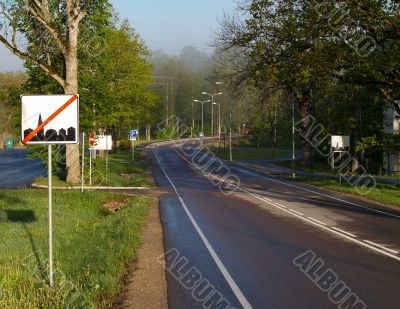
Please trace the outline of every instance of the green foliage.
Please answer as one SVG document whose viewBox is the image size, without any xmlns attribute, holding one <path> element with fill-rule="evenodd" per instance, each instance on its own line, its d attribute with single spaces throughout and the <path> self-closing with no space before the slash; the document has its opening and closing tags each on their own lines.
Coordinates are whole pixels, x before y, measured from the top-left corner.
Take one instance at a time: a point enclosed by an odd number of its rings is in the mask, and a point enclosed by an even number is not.
<svg viewBox="0 0 400 309">
<path fill-rule="evenodd" d="M 151 67 L 146 60 L 149 52 L 139 36 L 125 20 L 119 28 L 113 27 L 106 29 L 102 39 L 101 54 L 86 65 L 81 65 L 80 78 L 80 84 L 82 103 L 81 126 L 85 130 L 105 128 L 114 133 L 116 127 L 135 126 L 139 123 L 146 124 L 150 123 L 156 97 L 153 93 L 147 90 L 148 85 L 152 82 L 151 73 Z"/>
<path fill-rule="evenodd" d="M 376 135 L 372 136 L 364 137 L 357 143 L 355 150 L 356 152 L 360 152 L 371 153 L 373 152 L 382 150 L 383 144 L 380 140 L 378 140 Z"/>
</svg>

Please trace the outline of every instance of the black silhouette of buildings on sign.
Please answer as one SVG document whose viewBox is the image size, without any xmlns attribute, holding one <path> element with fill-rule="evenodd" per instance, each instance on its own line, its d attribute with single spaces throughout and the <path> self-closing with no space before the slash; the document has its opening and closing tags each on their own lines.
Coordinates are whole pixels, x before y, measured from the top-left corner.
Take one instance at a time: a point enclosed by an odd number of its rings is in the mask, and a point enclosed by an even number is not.
<svg viewBox="0 0 400 309">
<path fill-rule="evenodd" d="M 76 128 L 72 127 L 70 127 L 66 130 L 63 128 L 58 131 L 51 129 L 44 131 L 44 129 L 41 130 L 29 141 L 34 142 L 41 142 L 50 141 L 55 142 L 60 141 L 58 142 L 69 141 L 76 141 Z M 24 138 L 25 138 L 34 130 L 30 128 L 24 131 Z M 42 118 L 40 113 L 38 121 L 38 127 L 42 122 Z"/>
</svg>

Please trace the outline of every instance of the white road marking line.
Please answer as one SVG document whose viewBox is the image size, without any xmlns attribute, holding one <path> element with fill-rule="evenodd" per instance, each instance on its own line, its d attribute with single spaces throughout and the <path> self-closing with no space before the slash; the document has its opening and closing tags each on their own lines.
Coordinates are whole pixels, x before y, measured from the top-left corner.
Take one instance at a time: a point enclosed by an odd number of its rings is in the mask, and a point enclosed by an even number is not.
<svg viewBox="0 0 400 309">
<path fill-rule="evenodd" d="M 274 203 L 281 207 L 285 208 L 286 210 L 288 207 L 279 203 L 274 201 Z"/>
<path fill-rule="evenodd" d="M 309 219 L 319 223 L 326 226 L 326 223 L 323 222 L 318 220 L 311 217 L 306 217 Z"/>
<path fill-rule="evenodd" d="M 232 166 L 230 166 L 230 168 L 249 175 L 263 179 L 278 183 L 301 190 L 319 195 L 319 196 L 323 196 L 334 200 L 340 201 L 347 204 L 358 207 L 370 210 L 374 212 L 381 213 L 395 218 L 400 219 L 400 216 L 396 215 L 383 211 L 364 206 L 359 204 L 348 201 L 335 197 L 325 194 L 308 189 L 304 188 L 291 184 L 276 180 L 276 179 L 271 178 L 258 175 L 254 173 L 251 173 L 241 168 L 237 168 Z"/>
<path fill-rule="evenodd" d="M 299 215 L 284 208 L 270 201 L 263 197 L 253 193 L 241 187 L 234 186 L 239 190 L 252 196 L 260 200 L 292 215 L 321 228 L 325 230 L 340 236 L 344 238 L 360 245 L 366 247 L 375 251 L 398 261 L 400 261 L 400 257 L 392 254 L 387 251 L 381 250 L 376 247 L 371 245 L 367 243 L 353 238 L 354 235 L 349 236 L 347 231 L 346 233 L 339 230 L 321 224 L 311 220 L 303 216 Z M 215 178 L 221 181 L 227 183 L 224 179 L 211 175 L 211 177 Z M 193 164 L 190 162 L 180 154 L 177 152 L 182 158 L 184 160 L 190 165 Z M 307 191 L 312 191 L 310 190 L 304 189 Z M 272 179 L 266 178 L 273 181 Z M 264 178 L 266 177 L 259 177 Z M 278 182 L 280 181 L 275 181 Z M 339 200 L 341 199 L 336 199 Z M 350 203 L 352 202 L 347 202 Z"/>
<path fill-rule="evenodd" d="M 288 209 L 288 210 L 297 214 L 301 216 L 304 216 L 304 214 L 293 209 Z"/>
<path fill-rule="evenodd" d="M 339 228 L 334 227 L 330 227 L 333 229 L 345 234 L 355 238 L 357 238 L 357 236 L 349 232 L 343 230 Z"/>
<path fill-rule="evenodd" d="M 274 204 L 267 201 L 262 198 L 258 197 L 252 193 L 242 188 L 237 188 L 245 192 L 246 192 L 251 195 L 258 199 L 262 200 L 267 203 L 282 210 L 295 216 L 301 219 L 319 227 L 325 230 L 340 236 L 347 239 L 360 245 L 368 248 L 399 261 L 400 261 L 400 257 L 397 256 L 390 253 L 386 251 L 381 250 L 374 246 L 370 245 L 369 244 L 358 240 L 343 233 L 326 226 L 318 223 L 307 218 L 303 216 L 298 215 L 293 212 L 292 212 Z"/>
<path fill-rule="evenodd" d="M 202 240 L 213 259 L 230 287 L 237 298 L 241 304 L 245 309 L 251 309 L 252 307 L 236 283 L 228 271 L 215 251 L 202 231 L 184 202 L 179 193 L 176 187 L 166 172 L 161 163 L 155 150 L 152 151 L 161 169 L 173 188 L 180 202 L 191 222 L 198 234 Z"/>
<path fill-rule="evenodd" d="M 388 248 L 384 246 L 378 244 L 374 242 L 367 240 L 363 240 L 366 242 L 373 245 L 388 251 L 394 253 L 394 254 L 398 254 L 399 252 Z"/>
</svg>

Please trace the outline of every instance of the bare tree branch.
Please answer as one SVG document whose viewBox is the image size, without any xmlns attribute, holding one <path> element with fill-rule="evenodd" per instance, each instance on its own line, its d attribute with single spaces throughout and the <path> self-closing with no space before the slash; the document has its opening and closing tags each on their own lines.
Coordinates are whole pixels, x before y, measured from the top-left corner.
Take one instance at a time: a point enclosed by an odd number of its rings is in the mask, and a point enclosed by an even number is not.
<svg viewBox="0 0 400 309">
<path fill-rule="evenodd" d="M 61 52 L 62 52 L 65 56 L 68 50 L 64 39 L 58 28 L 57 29 L 54 25 L 49 9 L 48 2 L 47 0 L 43 0 L 42 4 L 39 3 L 39 5 L 36 9 L 31 5 L 29 0 L 23 0 L 28 7 L 29 12 L 42 24 L 51 35 L 57 44 Z M 37 0 L 35 0 L 35 4 L 38 5 Z"/>
<path fill-rule="evenodd" d="M 42 63 L 32 57 L 28 54 L 23 52 L 16 47 L 16 46 L 11 44 L 4 36 L 0 35 L 0 42 L 2 42 L 6 47 L 8 49 L 14 54 L 23 59 L 37 66 L 44 71 L 47 75 L 51 77 L 64 87 L 66 82 L 58 73 L 56 73 L 52 67 Z"/>
</svg>

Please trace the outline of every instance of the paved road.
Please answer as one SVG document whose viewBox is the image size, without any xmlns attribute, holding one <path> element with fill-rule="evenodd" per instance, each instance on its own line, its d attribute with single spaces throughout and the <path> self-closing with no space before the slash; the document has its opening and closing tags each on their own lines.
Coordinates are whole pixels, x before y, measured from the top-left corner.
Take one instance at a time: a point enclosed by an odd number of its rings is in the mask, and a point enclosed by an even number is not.
<svg viewBox="0 0 400 309">
<path fill-rule="evenodd" d="M 199 167 L 207 166 L 211 157 L 197 153 L 195 160 L 189 155 L 195 151 L 192 147 L 184 147 L 185 153 L 169 146 L 157 146 L 153 149 L 154 157 L 154 174 L 158 185 L 172 192 L 161 198 L 160 205 L 167 264 L 167 276 L 170 308 L 243 308 L 338 308 L 399 308 L 400 292 L 400 212 L 375 209 L 373 205 L 354 199 L 343 198 L 340 194 L 334 194 L 302 184 L 285 182 L 236 165 L 230 165 L 229 170 L 241 180 L 234 194 L 226 195 L 216 186 L 228 169 L 218 169 L 218 162 L 213 162 L 207 169 L 206 174 L 200 172 Z"/>
<path fill-rule="evenodd" d="M 29 187 L 33 182 L 36 178 L 46 173 L 43 165 L 40 159 L 25 159 L 28 152 L 26 149 L 13 149 L 11 150 L 0 150 L 0 189 L 9 189 Z"/>
</svg>

